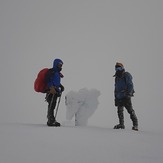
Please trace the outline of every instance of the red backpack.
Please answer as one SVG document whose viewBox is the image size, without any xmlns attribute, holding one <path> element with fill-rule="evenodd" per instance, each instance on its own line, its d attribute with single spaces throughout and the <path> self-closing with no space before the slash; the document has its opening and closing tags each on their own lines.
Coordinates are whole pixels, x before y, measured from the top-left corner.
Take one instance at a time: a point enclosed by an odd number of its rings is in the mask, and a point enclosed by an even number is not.
<svg viewBox="0 0 163 163">
<path fill-rule="evenodd" d="M 41 70 L 38 74 L 36 80 L 35 78 L 34 86 L 34 90 L 37 92 L 46 93 L 47 87 L 48 89 L 47 84 L 45 80 L 45 77 L 49 69 L 47 68 L 45 68 Z"/>
</svg>

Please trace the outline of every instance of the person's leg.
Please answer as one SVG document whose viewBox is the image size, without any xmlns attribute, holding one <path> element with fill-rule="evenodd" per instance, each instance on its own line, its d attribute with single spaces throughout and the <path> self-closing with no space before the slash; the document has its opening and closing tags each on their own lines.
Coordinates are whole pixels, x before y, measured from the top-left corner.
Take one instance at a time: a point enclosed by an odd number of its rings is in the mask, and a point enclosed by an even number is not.
<svg viewBox="0 0 163 163">
<path fill-rule="evenodd" d="M 46 100 L 47 100 L 48 104 L 48 108 L 47 115 L 48 120 L 47 124 L 49 125 L 54 123 L 55 122 L 54 111 L 54 110 L 56 106 L 57 96 L 55 95 L 53 96 L 52 94 L 48 94 L 50 95 L 46 95 L 48 96 Z"/>
<path fill-rule="evenodd" d="M 119 128 L 124 129 L 125 128 L 124 123 L 124 118 L 123 109 L 124 111 L 123 106 L 118 106 L 117 108 L 117 112 L 119 120 L 119 124 L 115 126 L 114 125 L 114 129 L 121 129 Z"/>
<path fill-rule="evenodd" d="M 126 100 L 125 107 L 130 115 L 130 117 L 133 123 L 133 129 L 138 130 L 138 120 L 132 105 L 131 98 L 130 98 Z"/>
</svg>

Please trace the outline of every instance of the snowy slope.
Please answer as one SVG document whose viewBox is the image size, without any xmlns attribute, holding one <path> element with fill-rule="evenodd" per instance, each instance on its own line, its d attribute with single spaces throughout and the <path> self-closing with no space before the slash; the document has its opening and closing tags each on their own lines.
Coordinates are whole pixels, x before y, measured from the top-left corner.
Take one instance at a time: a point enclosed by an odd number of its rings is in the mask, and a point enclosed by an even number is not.
<svg viewBox="0 0 163 163">
<path fill-rule="evenodd" d="M 0 20 L 1 24 L 0 33 L 0 75 L 1 73 L 0 95 L 0 163 L 163 163 L 163 128 L 162 124 L 163 112 L 162 106 L 163 78 L 162 72 L 163 58 L 163 50 L 162 46 L 163 40 L 163 23 L 162 19 L 163 15 L 163 1 L 159 0 L 137 0 L 133 1 L 125 0 L 60 0 L 0 0 Z M 58 128 L 49 128 L 43 123 L 46 123 L 47 103 L 44 102 L 44 95 L 35 93 L 33 89 L 33 84 L 39 70 L 45 67 L 51 67 L 52 63 L 55 58 L 60 58 L 64 61 L 63 71 L 64 77 L 62 83 L 65 87 L 57 118 L 59 122 L 65 120 L 66 111 L 64 102 L 64 96 L 71 90 L 78 90 L 85 87 L 89 88 L 95 88 L 101 92 L 99 99 L 99 105 L 95 113 L 89 119 L 89 125 L 98 126 L 102 127 L 76 127 L 70 126 Z M 135 93 L 133 100 L 133 105 L 138 118 L 140 132 L 135 132 L 131 130 L 131 121 L 125 109 L 125 130 L 113 130 L 112 128 L 118 120 L 117 113 L 114 103 L 114 78 L 112 77 L 115 72 L 114 67 L 116 62 L 122 62 L 126 70 L 132 74 L 134 83 Z"/>
<path fill-rule="evenodd" d="M 0 162 L 3 163 L 110 163 L 162 163 L 163 159 L 163 144 L 162 142 L 163 132 L 149 131 L 140 131 L 138 132 L 127 129 L 123 130 L 115 130 L 110 128 L 94 127 L 81 127 L 65 126 L 58 128 L 51 128 L 47 127 L 43 124 L 4 123 L 0 123 Z"/>
</svg>

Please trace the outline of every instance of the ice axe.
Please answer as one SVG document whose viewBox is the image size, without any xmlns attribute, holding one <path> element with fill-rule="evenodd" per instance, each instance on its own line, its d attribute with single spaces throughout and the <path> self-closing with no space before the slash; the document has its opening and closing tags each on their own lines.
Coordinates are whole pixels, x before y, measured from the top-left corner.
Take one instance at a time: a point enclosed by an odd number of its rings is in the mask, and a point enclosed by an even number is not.
<svg viewBox="0 0 163 163">
<path fill-rule="evenodd" d="M 58 101 L 56 110 L 55 115 L 55 120 L 56 118 L 57 114 L 60 102 L 61 101 L 61 97 L 62 93 L 61 93 Z"/>
</svg>

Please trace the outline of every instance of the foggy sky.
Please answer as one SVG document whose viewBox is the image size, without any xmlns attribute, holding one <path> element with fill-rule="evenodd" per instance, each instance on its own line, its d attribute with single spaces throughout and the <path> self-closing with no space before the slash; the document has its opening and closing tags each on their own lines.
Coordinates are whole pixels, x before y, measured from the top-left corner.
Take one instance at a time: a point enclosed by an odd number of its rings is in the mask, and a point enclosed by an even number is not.
<svg viewBox="0 0 163 163">
<path fill-rule="evenodd" d="M 117 61 L 123 63 L 126 70 L 132 74 L 136 93 L 133 102 L 134 109 L 138 117 L 140 128 L 162 128 L 162 121 L 163 110 L 162 106 L 163 78 L 162 71 L 163 57 L 162 53 L 163 37 L 163 10 L 162 12 L 163 4 L 162 0 L 101 0 L 29 0 L 0 0 L 0 65 L 1 83 L 0 88 L 1 92 L 0 99 L 1 106 L 0 111 L 0 122 L 41 123 L 46 123 L 46 119 L 47 103 L 44 102 L 44 95 L 34 92 L 33 84 L 39 70 L 45 67 L 51 67 L 52 63 L 55 58 L 60 58 L 64 61 L 63 70 L 64 77 L 62 83 L 65 87 L 65 91 L 63 95 L 57 118 L 59 122 L 65 120 L 65 111 L 64 96 L 71 90 L 78 90 L 85 87 L 98 89 L 101 93 L 99 106 L 96 112 L 90 120 L 90 125 L 99 125 L 111 128 L 118 122 L 113 93 L 114 87 L 114 66 Z M 131 124 L 129 116 L 125 110 L 125 115 L 126 125 L 130 128 Z"/>
</svg>

